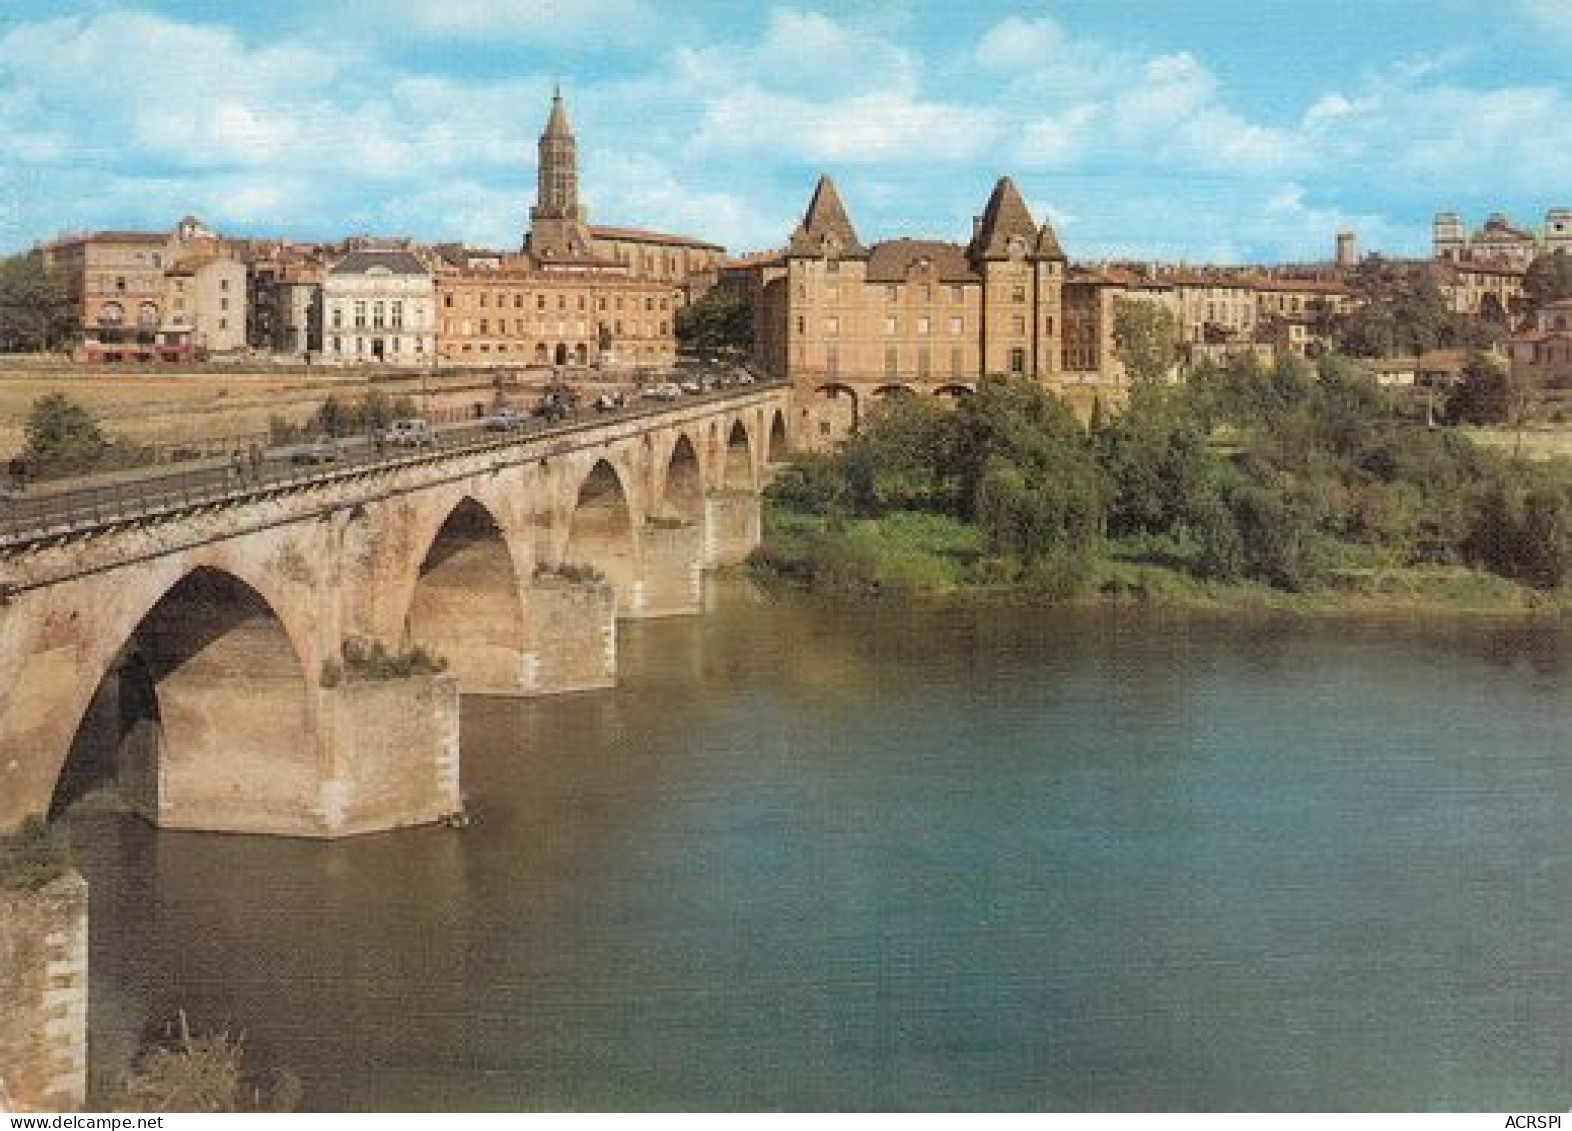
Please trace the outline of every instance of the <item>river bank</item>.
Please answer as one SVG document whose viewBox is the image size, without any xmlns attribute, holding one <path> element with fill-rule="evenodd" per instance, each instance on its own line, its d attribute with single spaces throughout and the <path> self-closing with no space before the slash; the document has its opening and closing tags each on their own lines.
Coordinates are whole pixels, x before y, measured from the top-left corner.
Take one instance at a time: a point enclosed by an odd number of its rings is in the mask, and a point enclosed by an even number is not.
<svg viewBox="0 0 1572 1131">
<path fill-rule="evenodd" d="M 869 519 L 836 519 L 766 503 L 763 544 L 750 561 L 748 574 L 770 592 L 796 591 L 827 601 L 953 603 L 996 605 L 1132 605 L 1226 615 L 1361 616 L 1493 616 L 1519 618 L 1562 618 L 1572 614 L 1572 598 L 1565 589 L 1541 590 L 1465 565 L 1412 566 L 1374 560 L 1355 552 L 1321 570 L 1312 586 L 1289 591 L 1257 582 L 1223 582 L 1198 578 L 1184 568 L 1184 548 L 1150 541 L 1112 541 L 1087 559 L 1078 575 L 1052 574 L 1033 580 L 1003 580 L 985 555 L 982 534 L 976 527 L 956 519 L 927 513 L 897 512 Z"/>
</svg>

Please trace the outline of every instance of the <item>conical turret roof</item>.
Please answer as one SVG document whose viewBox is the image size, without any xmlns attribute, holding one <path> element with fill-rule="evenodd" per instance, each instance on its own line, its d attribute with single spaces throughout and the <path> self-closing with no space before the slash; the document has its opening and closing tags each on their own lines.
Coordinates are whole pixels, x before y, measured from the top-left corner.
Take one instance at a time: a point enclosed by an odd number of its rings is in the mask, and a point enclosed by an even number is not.
<svg viewBox="0 0 1572 1131">
<path fill-rule="evenodd" d="M 1067 262 L 1067 257 L 1064 252 L 1051 222 L 1045 220 L 1039 231 L 1035 248 L 1036 258 Z"/>
<path fill-rule="evenodd" d="M 991 259 L 1009 258 L 1008 242 L 1013 238 L 1019 238 L 1027 252 L 1032 254 L 1038 242 L 1038 229 L 1023 198 L 1010 178 L 1006 176 L 999 179 L 987 203 L 977 232 L 968 251 L 974 258 Z"/>
<path fill-rule="evenodd" d="M 550 112 L 543 136 L 548 137 L 572 137 L 572 130 L 567 117 L 562 97 L 559 88 L 555 88 Z"/>
<path fill-rule="evenodd" d="M 865 257 L 867 253 L 858 238 L 831 177 L 825 175 L 820 177 L 803 220 L 788 240 L 787 251 L 788 256 L 819 256 L 830 250 L 843 257 Z"/>
</svg>

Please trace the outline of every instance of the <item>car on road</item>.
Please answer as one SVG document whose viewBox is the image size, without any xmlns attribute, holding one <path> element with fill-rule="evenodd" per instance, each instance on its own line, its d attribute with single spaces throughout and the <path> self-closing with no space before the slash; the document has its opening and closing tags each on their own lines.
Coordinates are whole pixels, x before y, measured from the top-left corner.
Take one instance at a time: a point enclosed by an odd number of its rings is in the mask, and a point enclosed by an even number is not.
<svg viewBox="0 0 1572 1131">
<path fill-rule="evenodd" d="M 647 399 L 670 400 L 679 398 L 682 394 L 682 388 L 675 383 L 665 382 L 653 386 L 645 390 L 642 395 Z"/>
<path fill-rule="evenodd" d="M 406 447 L 416 447 L 435 446 L 437 442 L 436 434 L 428 422 L 420 418 L 405 418 L 392 421 L 385 430 L 382 438 L 388 445 Z"/>
<path fill-rule="evenodd" d="M 289 452 L 289 461 L 294 464 L 312 465 L 337 462 L 340 452 L 338 441 L 331 436 L 319 435 L 293 447 Z"/>
<path fill-rule="evenodd" d="M 597 412 L 606 412 L 618 410 L 626 406 L 626 395 L 620 391 L 601 393 L 594 402 L 594 407 Z"/>
<path fill-rule="evenodd" d="M 501 407 L 496 409 L 484 418 L 483 425 L 487 431 L 509 432 L 524 426 L 525 418 L 514 409 L 509 407 Z"/>
</svg>

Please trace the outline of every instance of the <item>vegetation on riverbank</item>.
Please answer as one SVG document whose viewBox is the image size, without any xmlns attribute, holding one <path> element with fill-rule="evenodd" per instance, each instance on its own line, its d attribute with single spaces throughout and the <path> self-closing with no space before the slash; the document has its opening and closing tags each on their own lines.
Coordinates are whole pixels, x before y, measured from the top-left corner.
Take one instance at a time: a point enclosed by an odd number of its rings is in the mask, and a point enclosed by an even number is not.
<svg viewBox="0 0 1572 1131">
<path fill-rule="evenodd" d="M 959 594 L 1065 599 L 1094 597 L 1215 606 L 1302 609 L 1438 607 L 1503 611 L 1563 608 L 1572 571 L 1572 463 L 1515 461 L 1478 448 L 1453 432 L 1404 419 L 1376 387 L 1337 357 L 1314 368 L 1294 360 L 1263 372 L 1247 360 L 1198 372 L 1184 387 L 1141 383 L 1118 418 L 1083 430 L 1056 398 L 1027 381 L 991 379 L 953 412 L 914 397 L 886 401 L 835 454 L 798 458 L 768 492 L 765 541 L 753 560 L 755 573 L 827 595 L 860 597 Z"/>
<path fill-rule="evenodd" d="M 111 1110 L 130 1112 L 287 1112 L 297 1110 L 302 1096 L 301 1081 L 290 1072 L 279 1070 L 253 1072 L 246 1064 L 243 1036 L 230 1034 L 227 1030 L 193 1035 L 183 1010 L 162 1039 L 145 1045 L 128 1071 L 111 1087 L 107 1105 Z"/>
</svg>

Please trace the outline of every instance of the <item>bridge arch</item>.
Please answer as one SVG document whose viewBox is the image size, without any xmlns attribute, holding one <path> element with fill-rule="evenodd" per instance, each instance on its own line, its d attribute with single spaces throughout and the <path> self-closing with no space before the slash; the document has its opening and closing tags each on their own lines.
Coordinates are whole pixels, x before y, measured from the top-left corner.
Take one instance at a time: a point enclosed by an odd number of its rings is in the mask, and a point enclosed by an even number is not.
<svg viewBox="0 0 1572 1131">
<path fill-rule="evenodd" d="M 175 577 L 110 638 L 100 661 L 87 669 L 66 722 L 74 728 L 62 749 L 51 806 L 55 811 L 96 780 L 113 777 L 132 806 L 160 825 L 241 831 L 307 832 L 320 805 L 320 775 L 314 695 L 319 673 L 308 666 L 317 650 L 304 646 L 287 605 L 241 575 L 214 564 L 198 564 Z M 302 736 L 281 743 L 280 735 Z"/>
<path fill-rule="evenodd" d="M 673 443 L 666 464 L 660 491 L 659 518 L 679 520 L 686 524 L 701 523 L 704 518 L 705 474 L 698 447 L 686 432 L 680 432 Z"/>
<path fill-rule="evenodd" d="M 726 434 L 724 453 L 721 471 L 721 488 L 728 490 L 753 490 L 756 486 L 754 447 L 751 435 L 741 417 L 732 420 Z"/>
<path fill-rule="evenodd" d="M 641 555 L 633 501 L 624 476 L 608 458 L 598 458 L 588 469 L 572 495 L 574 503 L 567 520 L 567 533 L 559 563 L 563 568 L 590 566 L 604 576 L 617 590 L 621 603 L 631 602 L 641 575 Z"/>
<path fill-rule="evenodd" d="M 491 510 L 468 494 L 451 507 L 430 539 L 416 571 L 402 633 L 407 644 L 418 644 L 444 659 L 465 694 L 516 694 L 522 677 L 522 657 L 525 646 L 525 614 L 522 579 L 508 536 Z"/>
</svg>

